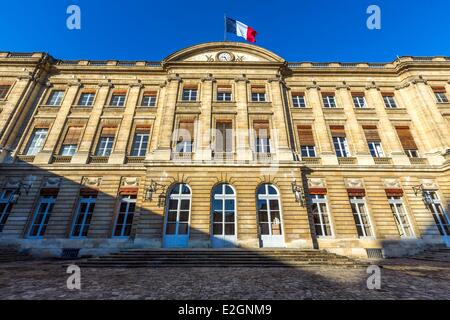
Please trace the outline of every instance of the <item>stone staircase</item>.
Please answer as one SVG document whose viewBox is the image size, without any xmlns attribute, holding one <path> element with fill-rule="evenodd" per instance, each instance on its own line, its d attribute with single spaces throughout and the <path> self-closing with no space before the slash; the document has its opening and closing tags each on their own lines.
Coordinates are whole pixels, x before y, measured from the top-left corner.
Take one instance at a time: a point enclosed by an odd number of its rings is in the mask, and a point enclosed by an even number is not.
<svg viewBox="0 0 450 320">
<path fill-rule="evenodd" d="M 445 262 L 450 263 L 450 248 L 435 248 L 437 249 L 433 249 L 427 250 L 417 255 L 409 257 L 416 260 L 434 261 L 439 262 Z"/>
<path fill-rule="evenodd" d="M 17 248 L 8 246 L 9 247 L 0 247 L 0 263 L 6 263 L 20 261 L 25 261 L 30 260 L 33 258 L 29 255 L 24 253 L 19 252 Z"/>
<path fill-rule="evenodd" d="M 367 266 L 362 263 L 349 258 L 317 250 L 267 249 L 252 250 L 234 249 L 222 249 L 218 250 L 208 249 L 162 250 L 140 250 L 134 249 L 111 254 L 110 255 L 83 260 L 77 263 L 80 267 L 105 268 L 128 268 L 151 267 L 261 267 L 310 267 L 329 266 L 348 267 L 353 268 Z"/>
</svg>

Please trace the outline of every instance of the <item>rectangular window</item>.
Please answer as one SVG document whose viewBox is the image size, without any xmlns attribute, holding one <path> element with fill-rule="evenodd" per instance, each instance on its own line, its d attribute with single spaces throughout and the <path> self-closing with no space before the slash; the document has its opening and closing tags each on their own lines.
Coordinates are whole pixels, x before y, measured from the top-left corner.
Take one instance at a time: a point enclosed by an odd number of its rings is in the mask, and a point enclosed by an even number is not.
<svg viewBox="0 0 450 320">
<path fill-rule="evenodd" d="M 397 108 L 397 105 L 395 100 L 394 95 L 393 93 L 383 93 L 382 95 L 384 103 L 385 103 L 385 107 L 389 109 L 396 108 Z"/>
<path fill-rule="evenodd" d="M 251 101 L 254 102 L 265 102 L 267 101 L 266 96 L 266 91 L 265 86 L 252 86 L 251 91 Z"/>
<path fill-rule="evenodd" d="M 78 127 L 72 126 L 74 127 L 69 127 L 65 138 L 62 144 L 60 154 L 63 156 L 73 156 L 76 152 L 79 141 L 82 133 L 83 127 Z"/>
<path fill-rule="evenodd" d="M 267 121 L 263 121 L 259 122 L 254 122 L 255 140 L 255 152 L 258 153 L 271 153 L 270 142 L 270 135 L 269 122 Z"/>
<path fill-rule="evenodd" d="M 403 198 L 399 196 L 390 196 L 388 201 L 395 219 L 396 225 L 398 229 L 399 235 L 402 237 L 414 237 L 414 234 L 403 202 Z"/>
<path fill-rule="evenodd" d="M 232 151 L 232 147 L 233 143 L 232 138 L 232 122 L 230 121 L 218 121 L 216 123 L 215 150 L 216 153 L 231 153 Z"/>
<path fill-rule="evenodd" d="M 301 156 L 304 157 L 316 157 L 316 153 L 315 144 L 312 127 L 311 125 L 298 125 L 297 127 L 298 137 L 300 145 Z"/>
<path fill-rule="evenodd" d="M 33 156 L 39 153 L 43 147 L 46 139 L 47 138 L 48 130 L 47 128 L 40 128 L 34 130 L 31 136 L 30 141 L 26 149 L 25 155 L 30 155 L 34 155 Z"/>
<path fill-rule="evenodd" d="M 315 228 L 316 236 L 331 236 L 332 234 L 331 229 L 331 225 L 328 211 L 327 200 L 325 195 L 310 195 L 310 203 L 314 224 Z"/>
<path fill-rule="evenodd" d="M 53 90 L 50 94 L 46 104 L 50 106 L 60 106 L 62 102 L 64 95 L 64 91 L 60 90 Z"/>
<path fill-rule="evenodd" d="M 197 86 L 187 87 L 186 85 L 183 89 L 182 96 L 182 101 L 191 102 L 197 101 L 197 97 L 198 91 Z"/>
<path fill-rule="evenodd" d="M 41 195 L 36 209 L 33 218 L 30 228 L 29 233 L 29 237 L 43 237 L 45 233 L 56 199 L 56 195 Z"/>
<path fill-rule="evenodd" d="M 376 126 L 363 126 L 363 128 L 370 152 L 372 156 L 378 158 L 383 157 L 385 156 L 383 150 L 380 137 L 379 138 L 378 130 Z"/>
<path fill-rule="evenodd" d="M 448 103 L 449 101 L 446 95 L 446 91 L 445 87 L 434 87 L 432 88 L 435 95 L 436 99 L 438 103 Z"/>
<path fill-rule="evenodd" d="M 350 153 L 346 137 L 345 130 L 344 126 L 339 126 L 335 125 L 337 126 L 330 126 L 331 133 L 335 150 L 337 157 L 350 157 Z"/>
<path fill-rule="evenodd" d="M 119 107 L 124 106 L 126 97 L 126 90 L 116 90 L 118 91 L 114 91 L 111 97 L 110 106 L 114 106 Z"/>
<path fill-rule="evenodd" d="M 89 229 L 96 202 L 97 196 L 95 195 L 91 195 L 87 196 L 81 196 L 78 205 L 71 232 L 71 236 L 76 238 L 81 237 L 86 237 Z"/>
<path fill-rule="evenodd" d="M 152 91 L 146 91 L 145 93 L 144 91 L 143 97 L 141 102 L 141 106 L 149 107 L 153 107 L 156 106 L 156 101 L 157 93 Z"/>
<path fill-rule="evenodd" d="M 232 101 L 232 90 L 231 86 L 227 86 L 223 85 L 225 86 L 218 86 L 217 91 L 217 101 L 225 102 L 229 102 Z"/>
<path fill-rule="evenodd" d="M 95 92 L 84 92 L 82 93 L 81 94 L 78 103 L 79 106 L 92 106 L 95 98 Z"/>
<path fill-rule="evenodd" d="M 433 215 L 434 220 L 439 231 L 442 236 L 450 236 L 450 219 L 448 213 L 444 209 L 441 202 L 439 197 L 436 191 L 425 191 L 425 198 L 427 205 L 429 209 Z"/>
<path fill-rule="evenodd" d="M 332 93 L 323 93 L 322 95 L 323 103 L 325 108 L 335 108 L 337 107 L 336 102 L 335 95 Z"/>
<path fill-rule="evenodd" d="M 9 216 L 12 210 L 13 204 L 12 202 L 11 204 L 11 198 L 14 194 L 14 190 L 10 189 L 5 189 L 1 191 L 0 200 L 0 233 L 2 232 Z"/>
<path fill-rule="evenodd" d="M 101 135 L 98 144 L 96 154 L 96 156 L 100 156 L 105 157 L 110 156 L 114 143 L 114 141 L 116 133 L 116 127 L 103 127 Z"/>
<path fill-rule="evenodd" d="M 150 128 L 146 127 L 137 127 L 136 130 L 132 146 L 130 155 L 134 157 L 142 157 L 146 156 L 149 141 L 150 133 Z"/>
<path fill-rule="evenodd" d="M 0 85 L 0 99 L 5 99 L 11 87 L 10 85 Z"/>
<path fill-rule="evenodd" d="M 355 108 L 367 108 L 367 105 L 366 100 L 364 94 L 355 94 L 351 97 L 353 97 L 353 101 Z"/>
<path fill-rule="evenodd" d="M 304 93 L 292 93 L 293 106 L 296 108 L 305 108 L 306 106 L 306 102 L 305 98 Z"/>
<path fill-rule="evenodd" d="M 128 237 L 131 235 L 131 231 L 136 205 L 136 195 L 128 195 L 124 196 L 121 196 L 119 206 L 119 211 L 116 220 L 113 236 L 116 237 Z"/>
<path fill-rule="evenodd" d="M 194 121 L 180 121 L 178 128 L 177 135 L 177 140 L 176 145 L 175 152 L 180 153 L 192 153 L 193 151 L 194 135 Z"/>
<path fill-rule="evenodd" d="M 416 144 L 412 135 L 409 127 L 402 126 L 398 126 L 396 127 L 395 127 L 401 143 L 405 152 L 408 157 L 413 158 L 418 158 L 419 156 L 418 149 Z"/>
<path fill-rule="evenodd" d="M 353 214 L 354 219 L 359 237 L 369 237 L 373 235 L 372 232 L 371 227 L 364 196 L 350 196 L 350 202 Z"/>
</svg>

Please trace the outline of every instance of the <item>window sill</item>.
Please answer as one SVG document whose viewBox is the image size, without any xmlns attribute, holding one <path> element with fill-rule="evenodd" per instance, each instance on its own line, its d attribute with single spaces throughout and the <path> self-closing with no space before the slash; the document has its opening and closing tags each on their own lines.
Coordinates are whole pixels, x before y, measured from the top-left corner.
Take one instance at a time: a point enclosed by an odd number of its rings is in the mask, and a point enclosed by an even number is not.
<svg viewBox="0 0 450 320">
<path fill-rule="evenodd" d="M 17 161 L 18 160 L 22 162 L 28 162 L 30 163 L 34 162 L 35 156 L 33 155 L 18 155 L 17 157 Z"/>
<path fill-rule="evenodd" d="M 271 102 L 266 101 L 262 102 L 258 102 L 250 101 L 252 102 L 248 102 L 248 106 L 251 107 L 270 107 L 272 105 Z"/>
<path fill-rule="evenodd" d="M 83 110 L 84 109 L 92 109 L 93 105 L 72 105 L 72 108 L 77 109 Z"/>
<path fill-rule="evenodd" d="M 38 108 L 45 108 L 54 109 L 58 109 L 62 106 L 60 105 L 48 105 L 42 104 L 38 106 L 40 107 Z"/>
</svg>

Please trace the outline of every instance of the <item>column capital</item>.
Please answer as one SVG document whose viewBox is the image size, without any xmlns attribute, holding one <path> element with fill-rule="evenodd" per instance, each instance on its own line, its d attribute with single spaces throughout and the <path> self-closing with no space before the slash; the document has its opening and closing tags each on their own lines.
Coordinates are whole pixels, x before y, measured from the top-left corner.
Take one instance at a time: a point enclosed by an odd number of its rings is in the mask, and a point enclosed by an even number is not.
<svg viewBox="0 0 450 320">
<path fill-rule="evenodd" d="M 412 84 L 408 82 L 401 84 L 395 87 L 395 90 L 399 90 L 404 89 L 410 86 Z"/>
<path fill-rule="evenodd" d="M 168 76 L 166 81 L 169 83 L 173 81 L 182 82 L 182 80 L 180 76 L 178 75 L 180 74 L 176 74 L 174 75 L 172 74 Z"/>
<path fill-rule="evenodd" d="M 202 83 L 207 81 L 216 82 L 216 78 L 212 76 L 214 75 L 211 74 L 210 74 L 206 75 L 207 76 L 201 78 L 201 81 Z"/>
<path fill-rule="evenodd" d="M 315 84 L 307 86 L 306 87 L 307 90 L 313 89 L 317 89 L 316 90 L 320 91 L 320 89 L 321 89 L 319 85 Z"/>
<path fill-rule="evenodd" d="M 368 90 L 374 89 L 380 91 L 380 90 L 379 86 L 374 82 L 376 81 L 372 81 L 370 84 L 366 85 L 365 89 Z"/>
<path fill-rule="evenodd" d="M 107 87 L 112 88 L 113 86 L 113 85 L 110 79 L 108 79 L 106 80 L 101 82 L 97 85 L 101 88 L 102 87 Z"/>
<path fill-rule="evenodd" d="M 73 86 L 81 87 L 82 85 L 81 81 L 79 80 L 81 79 L 76 79 L 74 80 L 70 81 L 66 84 L 70 87 Z"/>
<path fill-rule="evenodd" d="M 234 81 L 237 82 L 241 82 L 241 81 L 246 83 L 250 82 L 249 81 L 245 74 L 242 74 L 242 75 L 235 78 Z"/>
<path fill-rule="evenodd" d="M 336 86 L 337 91 L 338 90 L 343 89 L 350 91 L 350 89 L 351 89 L 349 85 L 344 81 L 342 84 Z"/>
<path fill-rule="evenodd" d="M 413 84 L 417 84 L 422 83 L 427 84 L 427 80 L 424 79 L 423 76 L 419 76 L 418 78 L 415 78 L 411 80 L 412 85 Z"/>
<path fill-rule="evenodd" d="M 131 88 L 135 87 L 142 88 L 145 86 L 141 83 L 141 80 L 136 80 L 138 81 L 129 84 L 129 87 Z"/>
</svg>

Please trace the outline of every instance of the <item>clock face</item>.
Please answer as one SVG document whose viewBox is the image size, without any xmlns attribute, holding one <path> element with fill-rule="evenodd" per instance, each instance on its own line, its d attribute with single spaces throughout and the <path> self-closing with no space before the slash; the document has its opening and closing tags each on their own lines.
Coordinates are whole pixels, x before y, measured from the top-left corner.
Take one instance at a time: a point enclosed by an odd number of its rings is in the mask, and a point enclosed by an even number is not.
<svg viewBox="0 0 450 320">
<path fill-rule="evenodd" d="M 225 62 L 232 61 L 233 57 L 229 52 L 223 52 L 219 53 L 217 57 L 219 61 Z"/>
</svg>

